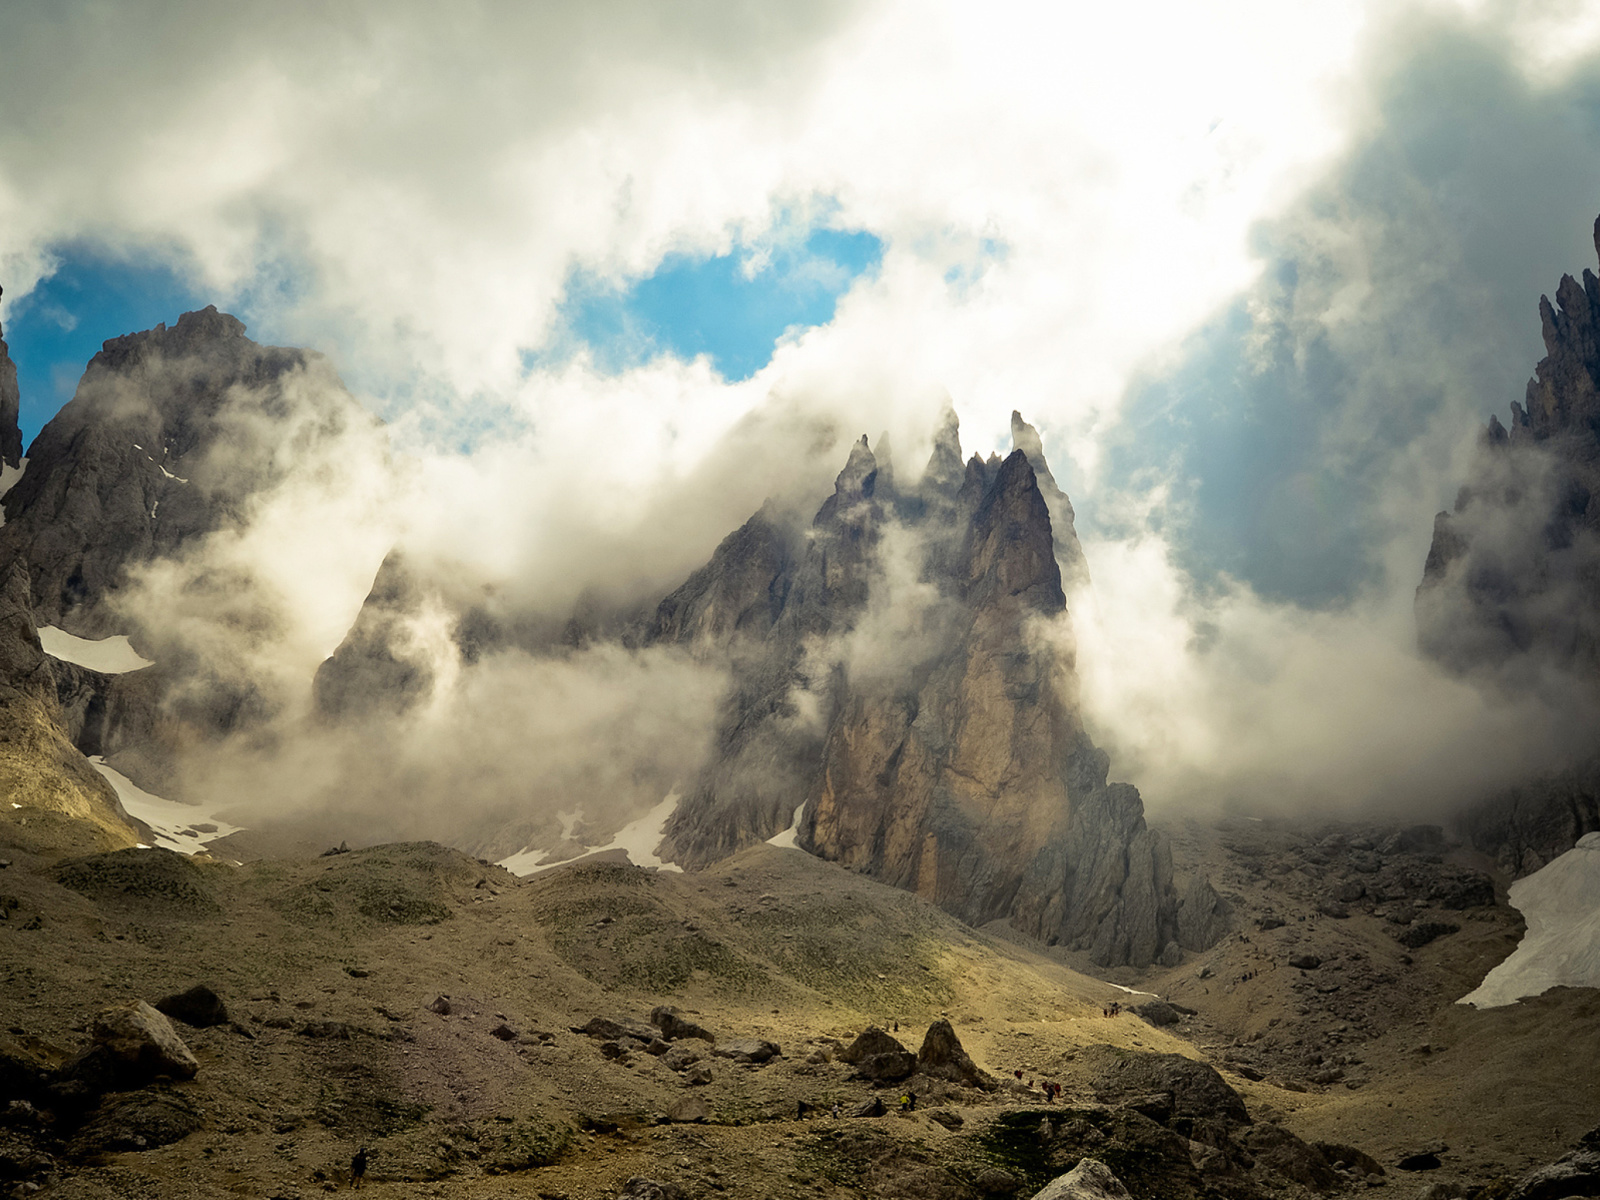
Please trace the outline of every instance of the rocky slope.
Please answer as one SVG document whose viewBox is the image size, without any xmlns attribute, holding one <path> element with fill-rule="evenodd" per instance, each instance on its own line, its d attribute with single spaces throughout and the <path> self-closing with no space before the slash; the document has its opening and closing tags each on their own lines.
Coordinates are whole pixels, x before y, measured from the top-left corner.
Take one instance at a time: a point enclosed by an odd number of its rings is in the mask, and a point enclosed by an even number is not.
<svg viewBox="0 0 1600 1200">
<path fill-rule="evenodd" d="M 135 845 L 141 834 L 121 806 L 113 789 L 73 745 L 59 704 L 55 664 L 42 650 L 31 611 L 27 578 L 20 566 L 12 565 L 0 590 L 0 795 L 15 816 L 19 843 L 38 849 L 54 849 L 64 845 L 90 849 L 108 849 Z"/>
<path fill-rule="evenodd" d="M 1585 268 L 1581 282 L 1566 274 L 1559 283 L 1554 304 L 1542 296 L 1539 308 L 1546 354 L 1528 384 L 1523 404 L 1512 403 L 1509 427 L 1491 416 L 1471 476 L 1462 487 L 1452 511 L 1438 514 L 1415 605 L 1422 650 L 1452 669 L 1515 690 L 1537 686 L 1551 671 L 1573 680 L 1592 698 L 1600 682 L 1600 278 Z M 1558 777 L 1533 780 L 1507 794 L 1487 799 L 1465 818 L 1464 827 L 1479 848 L 1524 871 L 1536 869 L 1596 826 L 1600 767 L 1592 761 Z M 1600 224 L 1596 220 L 1596 251 L 1600 254 Z"/>
<path fill-rule="evenodd" d="M 350 1156 L 367 1146 L 369 1185 L 394 1196 L 629 1196 L 1025 1198 L 1090 1157 L 1108 1165 L 1136 1200 L 1284 1198 L 1500 1187 L 1563 1153 L 1593 1122 L 1583 1070 L 1595 1050 L 1594 992 L 1477 1013 L 1452 1004 L 1457 987 L 1503 955 L 1510 915 L 1466 868 L 1440 861 L 1438 830 L 1320 831 L 1244 823 L 1186 830 L 1182 854 L 1211 862 L 1242 913 L 1281 919 L 1172 969 L 1118 971 L 1140 996 L 1077 973 L 1049 954 L 969 929 L 923 900 L 796 851 L 757 845 L 688 876 L 602 863 L 575 864 L 526 881 L 437 845 L 407 844 L 239 866 L 156 851 L 68 855 L 31 848 L 14 812 L 0 814 L 0 1173 L 63 1197 L 305 1195 L 347 1186 Z M 1462 927 L 1408 950 L 1384 916 L 1397 903 L 1436 907 Z M 1351 877 L 1403 898 L 1349 901 L 1342 919 L 1316 910 L 1324 891 Z"/>
</svg>

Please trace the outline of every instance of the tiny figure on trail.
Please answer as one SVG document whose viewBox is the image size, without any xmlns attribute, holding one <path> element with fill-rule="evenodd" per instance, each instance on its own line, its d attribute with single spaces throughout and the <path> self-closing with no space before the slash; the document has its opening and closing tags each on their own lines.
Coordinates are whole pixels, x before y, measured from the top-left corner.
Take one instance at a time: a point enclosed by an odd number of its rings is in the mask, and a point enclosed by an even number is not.
<svg viewBox="0 0 1600 1200">
<path fill-rule="evenodd" d="M 1014 1071 L 1015 1078 L 1020 1082 L 1022 1081 L 1024 1073 L 1020 1068 Z"/>
<path fill-rule="evenodd" d="M 1113 1018 L 1117 1017 L 1122 1009 L 1119 1001 L 1112 1001 L 1109 1007 L 1109 1015 Z"/>
<path fill-rule="evenodd" d="M 351 1187 L 358 1189 L 362 1186 L 368 1163 L 368 1149 L 362 1146 L 351 1159 L 350 1167 Z"/>
<path fill-rule="evenodd" d="M 807 1112 L 811 1106 L 804 1100 L 802 1099 L 797 1101 L 797 1120 L 804 1120 Z"/>
<path fill-rule="evenodd" d="M 1044 1093 L 1047 1103 L 1053 1103 L 1054 1099 L 1054 1083 L 1047 1081 L 1043 1085 Z"/>
<path fill-rule="evenodd" d="M 831 1107 L 831 1117 L 836 1120 L 840 1116 L 841 1107 L 840 1103 L 836 1098 Z"/>
<path fill-rule="evenodd" d="M 913 1090 L 908 1092 L 902 1096 L 900 1106 L 902 1111 L 910 1112 L 915 1110 L 916 1104 L 916 1095 Z"/>
<path fill-rule="evenodd" d="M 897 1019 L 893 1024 L 893 1032 L 899 1033 L 899 1024 Z"/>
</svg>

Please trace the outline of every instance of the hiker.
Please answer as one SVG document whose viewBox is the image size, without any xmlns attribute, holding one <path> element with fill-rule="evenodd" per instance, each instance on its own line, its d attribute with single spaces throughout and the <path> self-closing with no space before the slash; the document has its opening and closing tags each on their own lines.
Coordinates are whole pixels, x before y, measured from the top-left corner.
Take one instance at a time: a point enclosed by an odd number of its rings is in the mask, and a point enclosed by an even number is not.
<svg viewBox="0 0 1600 1200">
<path fill-rule="evenodd" d="M 899 1031 L 899 1024 L 897 1019 L 893 1024 L 893 1032 L 898 1033 Z"/>
<path fill-rule="evenodd" d="M 797 1101 L 797 1120 L 804 1120 L 809 1106 L 805 1100 L 802 1099 Z"/>
<path fill-rule="evenodd" d="M 1043 1086 L 1044 1093 L 1047 1103 L 1053 1103 L 1054 1099 L 1054 1090 L 1055 1086 L 1053 1082 L 1046 1081 Z"/>
<path fill-rule="evenodd" d="M 910 1112 L 915 1110 L 916 1104 L 916 1096 L 914 1091 L 908 1091 L 901 1099 L 901 1107 L 902 1111 Z"/>
<path fill-rule="evenodd" d="M 831 1118 L 837 1120 L 840 1114 L 841 1108 L 840 1103 L 836 1098 L 831 1107 Z"/>
<path fill-rule="evenodd" d="M 362 1186 L 368 1163 L 368 1149 L 362 1146 L 351 1159 L 350 1167 L 351 1187 L 358 1189 Z"/>
</svg>

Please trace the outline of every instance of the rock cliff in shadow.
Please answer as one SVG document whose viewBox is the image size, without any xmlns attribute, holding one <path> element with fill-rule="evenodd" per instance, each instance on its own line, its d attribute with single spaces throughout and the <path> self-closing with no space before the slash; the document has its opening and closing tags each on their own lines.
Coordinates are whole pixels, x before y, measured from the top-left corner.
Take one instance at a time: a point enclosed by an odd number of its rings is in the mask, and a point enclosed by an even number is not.
<svg viewBox="0 0 1600 1200">
<path fill-rule="evenodd" d="M 1542 296 L 1539 307 L 1546 357 L 1539 362 L 1521 404 L 1511 403 L 1509 426 L 1492 416 L 1481 437 L 1474 465 L 1451 511 L 1438 513 L 1415 605 L 1422 651 L 1455 671 L 1512 692 L 1535 687 L 1559 675 L 1593 698 L 1600 689 L 1600 279 L 1586 268 L 1580 281 L 1563 275 L 1554 302 Z M 1600 758 L 1486 799 L 1465 814 L 1460 826 L 1472 843 L 1518 874 L 1537 869 L 1595 827 L 1600 804 Z M 1594 236 L 1600 253 L 1599 219 Z"/>
</svg>

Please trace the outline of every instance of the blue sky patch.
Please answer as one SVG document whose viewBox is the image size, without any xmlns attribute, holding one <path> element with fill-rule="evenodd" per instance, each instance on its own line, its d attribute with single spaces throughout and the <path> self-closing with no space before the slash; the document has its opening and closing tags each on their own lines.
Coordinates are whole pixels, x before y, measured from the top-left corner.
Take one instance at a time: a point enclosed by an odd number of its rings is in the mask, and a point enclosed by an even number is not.
<svg viewBox="0 0 1600 1200">
<path fill-rule="evenodd" d="M 10 354 L 17 367 L 21 400 L 20 423 L 25 447 L 73 394 L 88 362 L 106 340 L 162 323 L 173 324 L 181 313 L 204 307 L 209 301 L 197 296 L 186 279 L 170 266 L 151 259 L 111 258 L 81 245 L 57 248 L 58 269 L 27 295 L 13 301 L 8 294 L 0 313 Z"/>
<path fill-rule="evenodd" d="M 562 315 L 572 336 L 589 346 L 601 368 L 617 372 L 667 352 L 688 360 L 705 353 L 723 378 L 734 382 L 749 378 L 769 362 L 779 340 L 791 329 L 821 326 L 833 319 L 838 298 L 860 277 L 876 269 L 882 258 L 882 241 L 867 232 L 814 229 L 803 240 L 783 241 L 769 248 L 741 248 L 730 254 L 709 257 L 669 256 L 653 274 L 620 289 L 577 273 L 570 281 Z"/>
</svg>

